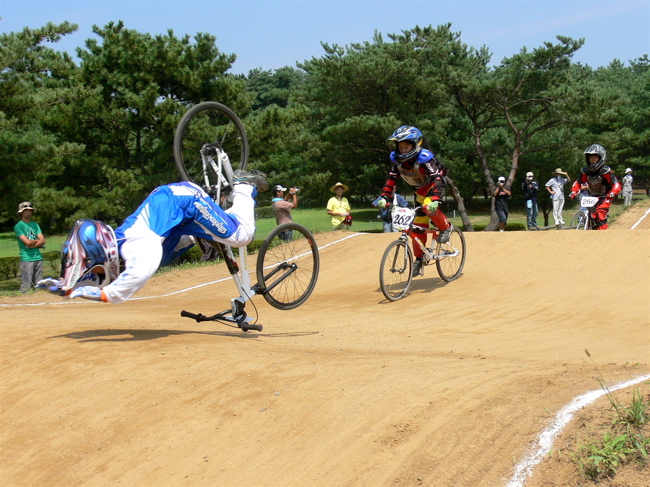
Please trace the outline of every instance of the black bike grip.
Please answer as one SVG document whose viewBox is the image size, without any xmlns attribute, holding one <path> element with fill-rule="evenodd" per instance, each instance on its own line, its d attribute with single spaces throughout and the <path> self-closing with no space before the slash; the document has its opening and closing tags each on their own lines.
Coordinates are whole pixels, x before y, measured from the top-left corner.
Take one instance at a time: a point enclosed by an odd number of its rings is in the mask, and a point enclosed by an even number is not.
<svg viewBox="0 0 650 487">
<path fill-rule="evenodd" d="M 239 326 L 242 330 L 242 331 L 246 332 L 250 330 L 260 331 L 260 333 L 263 329 L 263 326 L 261 325 L 253 325 L 243 324 Z"/>
<path fill-rule="evenodd" d="M 200 319 L 204 316 L 201 313 L 197 314 L 192 313 L 184 310 L 182 310 L 180 314 L 183 317 L 187 317 L 193 319 L 194 319 L 198 322 L 202 320 Z"/>
</svg>

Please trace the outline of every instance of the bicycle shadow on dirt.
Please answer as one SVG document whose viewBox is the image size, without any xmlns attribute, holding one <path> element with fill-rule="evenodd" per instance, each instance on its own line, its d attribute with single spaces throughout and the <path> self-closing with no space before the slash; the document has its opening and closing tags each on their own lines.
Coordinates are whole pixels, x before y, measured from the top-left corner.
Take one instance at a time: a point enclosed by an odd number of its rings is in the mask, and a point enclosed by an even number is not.
<svg viewBox="0 0 650 487">
<path fill-rule="evenodd" d="M 254 332 L 252 331 L 244 332 L 234 325 L 221 325 L 232 328 L 232 331 L 204 331 L 190 330 L 186 331 L 174 330 L 119 329 L 109 329 L 89 330 L 48 337 L 48 339 L 61 338 L 66 338 L 76 340 L 80 343 L 97 342 L 127 342 L 152 340 L 175 336 L 190 334 L 198 334 L 202 335 L 249 339 L 254 338 L 267 338 L 298 337 L 318 334 L 318 331 L 276 333 Z"/>
<path fill-rule="evenodd" d="M 458 278 L 451 282 L 445 281 L 438 277 L 433 277 L 429 278 L 425 277 L 420 277 L 414 278 L 410 285 L 407 293 L 404 297 L 417 293 L 422 294 L 431 293 L 448 285 L 452 284 L 463 276 L 463 272 Z M 384 298 L 380 303 L 385 304 L 392 302 Z M 381 288 L 377 288 L 376 292 L 382 293 Z"/>
</svg>

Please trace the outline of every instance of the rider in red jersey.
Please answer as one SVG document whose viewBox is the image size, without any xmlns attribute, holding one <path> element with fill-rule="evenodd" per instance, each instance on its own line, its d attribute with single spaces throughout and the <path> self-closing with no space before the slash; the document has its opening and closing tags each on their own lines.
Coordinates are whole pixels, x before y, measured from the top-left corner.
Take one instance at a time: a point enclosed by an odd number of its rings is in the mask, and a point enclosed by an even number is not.
<svg viewBox="0 0 650 487">
<path fill-rule="evenodd" d="M 587 165 L 581 169 L 581 173 L 572 186 L 569 197 L 573 199 L 577 196 L 583 185 L 587 185 L 589 194 L 600 198 L 597 204 L 589 210 L 597 230 L 604 230 L 608 228 L 607 222 L 609 209 L 614 198 L 621 190 L 621 185 L 611 170 L 609 166 L 605 165 L 606 153 L 605 148 L 598 144 L 592 144 L 584 152 Z"/>
<path fill-rule="evenodd" d="M 391 203 L 397 180 L 400 176 L 415 189 L 416 200 L 421 206 L 417 209 L 413 227 L 428 228 L 430 219 L 440 231 L 437 241 L 442 244 L 448 242 L 452 229 L 452 225 L 439 207 L 446 186 L 445 177 L 445 169 L 432 152 L 423 148 L 423 134 L 415 127 L 406 125 L 398 128 L 387 140 L 392 150 L 389 156 L 392 166 L 387 177 L 378 207 L 384 208 Z M 422 271 L 422 250 L 414 243 L 413 248 L 416 259 L 413 268 L 413 277 L 420 275 Z M 424 233 L 412 232 L 412 238 L 420 240 L 426 246 L 423 237 Z"/>
</svg>

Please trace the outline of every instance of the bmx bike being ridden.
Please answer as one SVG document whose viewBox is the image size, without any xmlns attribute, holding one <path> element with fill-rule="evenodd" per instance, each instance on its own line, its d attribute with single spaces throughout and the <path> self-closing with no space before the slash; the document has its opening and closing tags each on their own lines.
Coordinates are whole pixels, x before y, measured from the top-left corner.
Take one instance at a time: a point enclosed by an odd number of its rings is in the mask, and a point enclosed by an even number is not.
<svg viewBox="0 0 650 487">
<path fill-rule="evenodd" d="M 239 292 L 239 296 L 231 299 L 231 309 L 209 316 L 182 311 L 180 315 L 199 321 L 213 321 L 236 324 L 243 332 L 251 330 L 262 331 L 263 327 L 245 313 L 245 304 L 256 295 L 262 295 L 269 304 L 280 310 L 294 309 L 304 303 L 314 290 L 319 275 L 320 259 L 317 245 L 313 236 L 304 226 L 293 222 L 276 226 L 262 242 L 257 257 L 256 277 L 258 282 L 252 286 L 247 261 L 247 247 L 238 248 L 238 260 L 230 246 L 216 242 L 209 242 L 217 249 L 223 258 Z M 219 204 L 225 208 L 229 205 L 229 198 L 235 170 L 246 170 L 249 151 L 246 131 L 241 121 L 231 109 L 219 103 L 210 101 L 198 104 L 187 111 L 178 124 L 175 134 L 173 148 L 175 162 L 182 178 L 198 184 Z M 293 231 L 293 239 L 286 243 L 280 236 L 288 231 Z"/>
<path fill-rule="evenodd" d="M 581 196 L 580 201 L 580 209 L 573 217 L 571 222 L 570 229 L 583 230 L 595 230 L 595 221 L 591 216 L 590 209 L 596 206 L 600 199 L 605 197 L 589 196 Z"/>
<path fill-rule="evenodd" d="M 413 267 L 414 255 L 408 243 L 409 237 L 416 232 L 432 236 L 436 249 L 428 248 L 418 239 L 413 239 L 414 245 L 418 245 L 422 251 L 422 276 L 424 271 L 424 267 L 435 262 L 439 276 L 446 282 L 450 282 L 460 277 L 466 259 L 466 245 L 464 236 L 461 230 L 454 225 L 448 243 L 435 243 L 439 231 L 436 227 L 424 229 L 413 225 L 416 211 L 411 208 L 392 207 L 393 227 L 402 232 L 401 236 L 387 247 L 382 257 L 379 276 L 382 293 L 389 301 L 396 301 L 404 297 L 407 293 L 413 278 Z"/>
</svg>

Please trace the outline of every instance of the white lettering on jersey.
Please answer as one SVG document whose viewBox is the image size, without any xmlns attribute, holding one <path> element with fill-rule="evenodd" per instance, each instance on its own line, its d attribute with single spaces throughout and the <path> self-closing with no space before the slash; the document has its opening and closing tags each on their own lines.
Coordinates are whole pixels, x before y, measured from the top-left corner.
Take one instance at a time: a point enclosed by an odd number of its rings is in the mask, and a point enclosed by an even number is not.
<svg viewBox="0 0 650 487">
<path fill-rule="evenodd" d="M 227 229 L 223 221 L 218 221 L 210 212 L 206 207 L 202 205 L 196 200 L 194 203 L 195 208 L 200 212 L 203 217 L 211 223 L 214 227 L 218 229 L 219 233 L 225 234 Z"/>
</svg>

